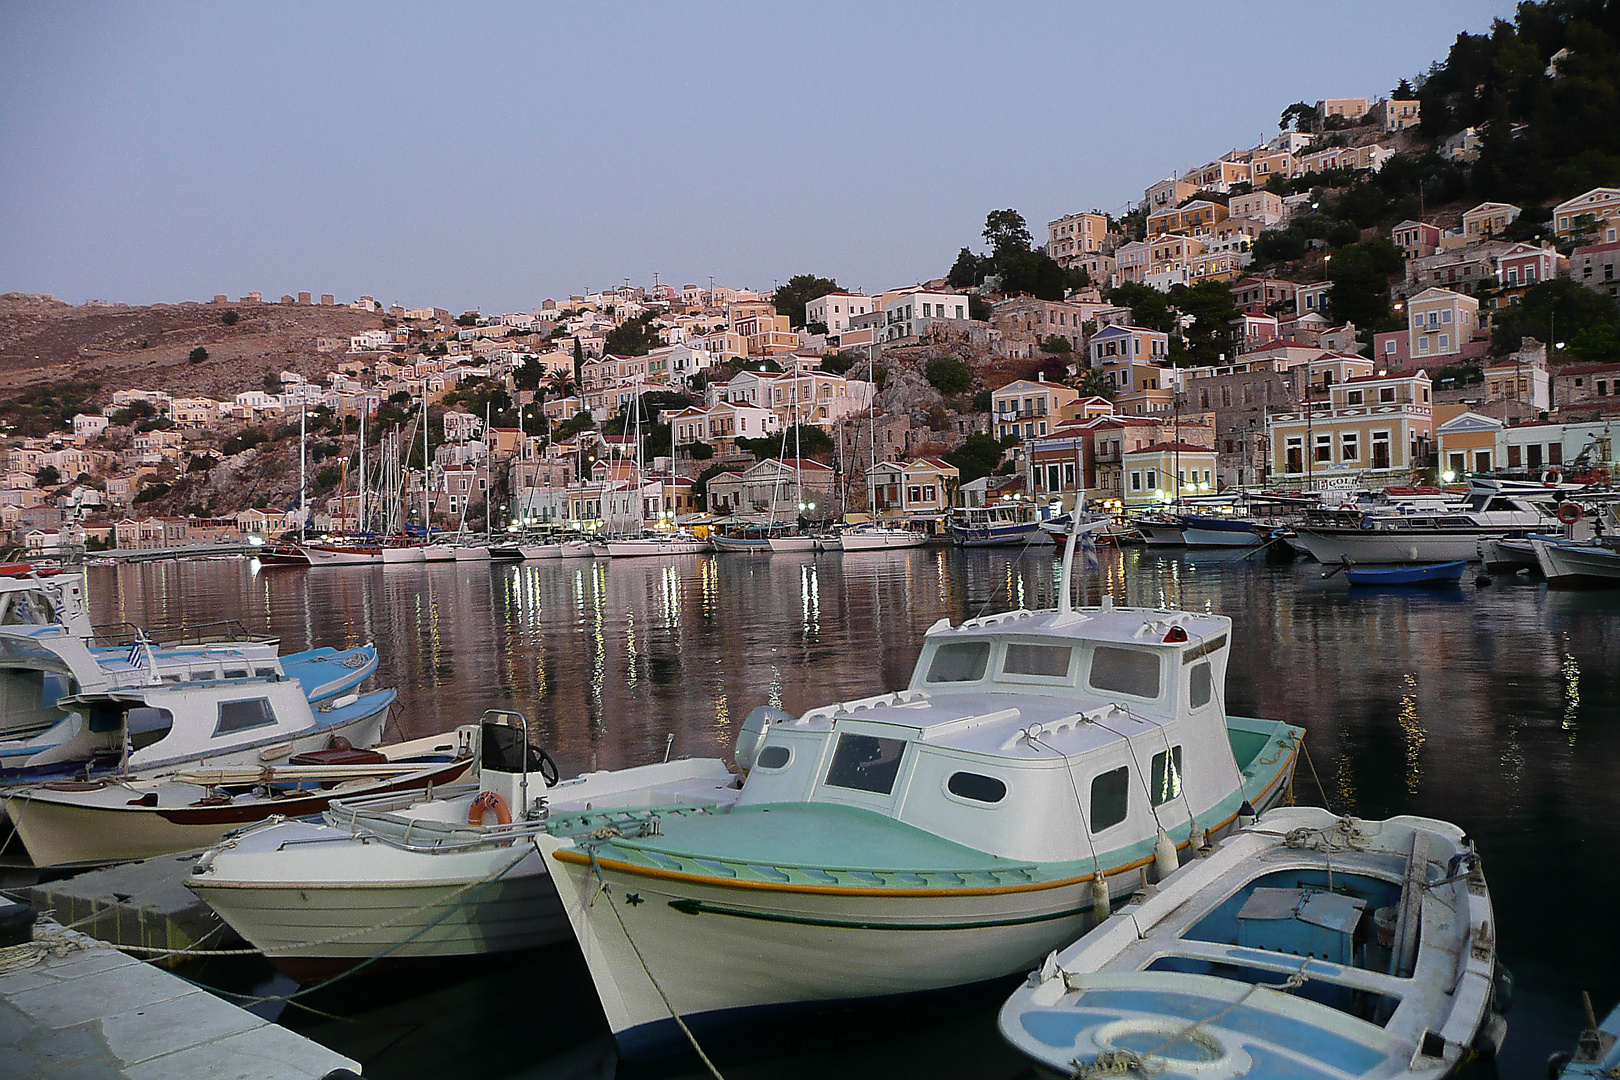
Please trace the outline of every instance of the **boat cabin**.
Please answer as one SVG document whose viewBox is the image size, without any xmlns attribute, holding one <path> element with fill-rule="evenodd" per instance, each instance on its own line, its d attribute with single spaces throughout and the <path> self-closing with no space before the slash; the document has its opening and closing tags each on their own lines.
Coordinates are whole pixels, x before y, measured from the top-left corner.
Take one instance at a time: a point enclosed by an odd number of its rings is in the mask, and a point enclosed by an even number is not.
<svg viewBox="0 0 1620 1080">
<path fill-rule="evenodd" d="M 1039 862 L 1087 859 L 1167 830 L 1216 829 L 1237 813 L 1238 770 L 1223 699 L 1232 622 L 1220 615 L 1107 606 L 1061 613 L 1018 611 L 975 619 L 953 628 L 944 619 L 929 630 L 909 686 L 897 693 L 814 709 L 797 718 L 774 710 L 757 746 L 739 746 L 739 763 L 752 755 L 740 806 L 818 801 L 872 810 L 973 848 Z"/>
</svg>

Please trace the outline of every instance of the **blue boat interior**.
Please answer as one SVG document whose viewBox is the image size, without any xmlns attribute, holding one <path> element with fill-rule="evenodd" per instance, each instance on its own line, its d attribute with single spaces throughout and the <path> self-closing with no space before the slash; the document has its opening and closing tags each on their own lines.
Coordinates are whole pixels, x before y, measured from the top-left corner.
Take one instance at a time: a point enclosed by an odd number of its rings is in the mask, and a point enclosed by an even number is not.
<svg viewBox="0 0 1620 1080">
<path fill-rule="evenodd" d="M 1399 883 L 1361 875 L 1294 868 L 1261 876 L 1234 894 L 1189 929 L 1182 939 L 1229 947 L 1223 960 L 1189 956 L 1163 956 L 1145 970 L 1205 975 L 1248 984 L 1280 986 L 1288 976 L 1275 965 L 1257 966 L 1266 955 L 1324 961 L 1308 970 L 1313 976 L 1292 993 L 1372 1023 L 1385 1024 L 1399 1001 L 1338 984 L 1329 978 L 1330 965 L 1387 973 L 1391 962 L 1391 942 L 1401 891 Z"/>
</svg>

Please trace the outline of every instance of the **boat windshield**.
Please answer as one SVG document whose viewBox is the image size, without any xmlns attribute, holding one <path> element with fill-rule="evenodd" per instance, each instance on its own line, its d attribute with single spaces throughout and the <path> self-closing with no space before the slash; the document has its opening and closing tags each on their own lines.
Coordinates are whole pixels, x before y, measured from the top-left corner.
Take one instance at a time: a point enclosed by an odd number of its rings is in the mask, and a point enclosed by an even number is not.
<svg viewBox="0 0 1620 1080">
<path fill-rule="evenodd" d="M 892 793 L 906 744 L 905 740 L 845 732 L 841 734 L 825 779 L 827 785 L 883 795 Z"/>
<path fill-rule="evenodd" d="M 937 649 L 928 670 L 927 682 L 934 683 L 972 682 L 982 679 L 986 671 L 991 645 L 988 641 L 968 641 L 941 645 Z"/>
</svg>

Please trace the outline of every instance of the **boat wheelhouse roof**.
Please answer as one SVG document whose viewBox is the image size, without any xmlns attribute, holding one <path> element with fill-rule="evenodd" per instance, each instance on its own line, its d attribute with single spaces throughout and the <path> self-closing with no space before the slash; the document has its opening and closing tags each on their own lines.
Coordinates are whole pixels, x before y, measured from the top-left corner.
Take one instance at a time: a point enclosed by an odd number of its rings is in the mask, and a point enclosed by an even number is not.
<svg viewBox="0 0 1620 1080">
<path fill-rule="evenodd" d="M 954 628 L 944 619 L 930 628 L 909 689 L 855 702 L 830 704 L 778 722 L 772 729 L 782 735 L 839 730 L 906 739 L 931 746 L 1002 759 L 1059 763 L 1059 755 L 1083 754 L 1188 715 L 1190 709 L 1181 692 L 1197 659 L 1211 658 L 1204 706 L 1220 696 L 1231 624 L 1227 617 L 1172 610 L 1104 607 L 1070 611 L 1016 611 L 969 620 Z"/>
</svg>

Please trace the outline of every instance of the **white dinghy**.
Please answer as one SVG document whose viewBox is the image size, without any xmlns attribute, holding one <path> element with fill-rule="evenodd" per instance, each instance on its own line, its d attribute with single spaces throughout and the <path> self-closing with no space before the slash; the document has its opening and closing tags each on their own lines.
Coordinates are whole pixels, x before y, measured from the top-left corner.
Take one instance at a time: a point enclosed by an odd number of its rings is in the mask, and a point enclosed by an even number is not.
<svg viewBox="0 0 1620 1080">
<path fill-rule="evenodd" d="M 1102 926 L 1061 952 L 1054 953 L 1002 1007 L 999 1028 L 1006 1039 L 1040 1066 L 1070 1077 L 1152 1076 L 1164 1080 L 1433 1080 L 1449 1074 L 1480 1042 L 1499 1045 L 1506 1026 L 1492 1011 L 1496 976 L 1496 924 L 1479 860 L 1460 828 L 1417 816 L 1368 822 L 1309 807 L 1273 810 L 1126 907 Z"/>
</svg>

